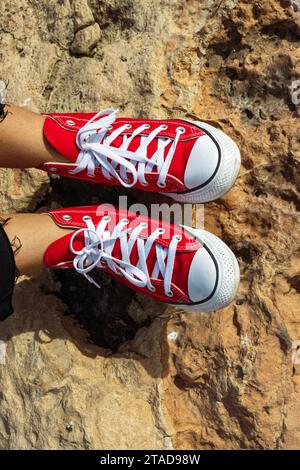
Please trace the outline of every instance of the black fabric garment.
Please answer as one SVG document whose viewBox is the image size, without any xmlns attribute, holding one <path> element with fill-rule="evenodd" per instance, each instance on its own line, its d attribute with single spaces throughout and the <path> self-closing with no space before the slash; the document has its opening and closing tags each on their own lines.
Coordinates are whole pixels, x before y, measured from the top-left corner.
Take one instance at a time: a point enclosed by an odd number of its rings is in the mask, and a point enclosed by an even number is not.
<svg viewBox="0 0 300 470">
<path fill-rule="evenodd" d="M 3 320 L 13 313 L 12 298 L 16 275 L 16 269 L 13 250 L 9 240 L 1 224 L 0 225 L 0 321 Z"/>
<path fill-rule="evenodd" d="M 0 123 L 4 120 L 8 113 L 7 112 L 6 108 L 6 104 L 2 102 L 1 91 L 0 89 Z"/>
<path fill-rule="evenodd" d="M 0 220 L 0 321 L 3 320 L 13 313 L 12 298 L 16 275 L 16 269 L 14 257 L 14 253 L 9 240 L 3 228 L 6 221 Z M 4 120 L 7 114 L 6 107 L 0 92 L 0 123 Z"/>
</svg>

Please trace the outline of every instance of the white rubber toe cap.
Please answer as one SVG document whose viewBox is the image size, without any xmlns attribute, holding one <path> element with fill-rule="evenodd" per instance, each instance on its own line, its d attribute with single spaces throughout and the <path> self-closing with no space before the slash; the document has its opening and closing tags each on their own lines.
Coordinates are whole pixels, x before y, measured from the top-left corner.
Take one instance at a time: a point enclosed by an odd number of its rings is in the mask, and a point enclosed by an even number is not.
<svg viewBox="0 0 300 470">
<path fill-rule="evenodd" d="M 185 309 L 204 312 L 209 312 L 221 309 L 227 306 L 234 298 L 238 288 L 240 276 L 238 263 L 236 257 L 227 245 L 220 239 L 214 235 L 204 230 L 183 226 L 185 230 L 199 240 L 204 247 L 198 250 L 195 255 L 191 264 L 188 280 L 188 293 L 193 304 L 189 305 L 182 305 Z"/>
<path fill-rule="evenodd" d="M 207 135 L 203 135 L 195 142 L 188 160 L 184 176 L 184 183 L 187 188 L 190 189 L 197 187 L 206 183 L 211 179 L 217 170 L 219 159 L 219 150 L 216 144 L 211 137 Z"/>
<path fill-rule="evenodd" d="M 191 264 L 188 277 L 188 295 L 192 302 L 198 302 L 203 301 L 211 296 L 216 286 L 217 280 L 217 271 L 216 266 L 213 259 L 209 253 L 205 248 L 200 248 L 196 253 Z"/>
<path fill-rule="evenodd" d="M 204 122 L 196 121 L 189 121 L 207 133 L 201 137 L 196 141 L 189 158 L 184 178 L 184 182 L 187 188 L 186 192 L 178 193 L 165 193 L 177 201 L 189 203 L 203 203 L 214 200 L 224 195 L 233 185 L 238 175 L 241 161 L 240 152 L 235 142 L 222 131 Z"/>
</svg>

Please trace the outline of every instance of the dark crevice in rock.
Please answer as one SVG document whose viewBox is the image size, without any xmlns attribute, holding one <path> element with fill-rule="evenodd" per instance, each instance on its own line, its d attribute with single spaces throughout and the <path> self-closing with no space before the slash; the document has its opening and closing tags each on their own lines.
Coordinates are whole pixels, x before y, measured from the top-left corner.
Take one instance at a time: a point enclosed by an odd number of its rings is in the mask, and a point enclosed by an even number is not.
<svg viewBox="0 0 300 470">
<path fill-rule="evenodd" d="M 230 417 L 236 419 L 241 430 L 243 435 L 256 444 L 257 448 L 261 448 L 260 443 L 256 441 L 256 436 L 255 422 L 254 417 L 251 412 L 240 403 L 238 399 L 237 391 L 233 387 L 229 389 L 228 394 L 223 398 L 222 402 Z"/>
<path fill-rule="evenodd" d="M 234 249 L 235 255 L 239 258 L 248 266 L 250 266 L 254 259 L 259 255 L 258 251 L 255 246 L 250 243 L 249 241 L 245 240 L 239 242 L 235 244 Z M 225 240 L 225 237 L 222 238 Z"/>
<path fill-rule="evenodd" d="M 296 23 L 291 20 L 282 20 L 272 24 L 262 27 L 261 32 L 263 35 L 267 35 L 272 37 L 276 37 L 287 40 L 290 42 L 298 42 L 300 38 L 300 32 L 298 27 Z"/>
<path fill-rule="evenodd" d="M 284 327 L 283 329 L 282 329 L 278 332 L 276 336 L 278 337 L 279 342 L 281 350 L 286 354 L 288 354 L 287 353 L 291 347 L 292 343 L 287 331 Z"/>
<path fill-rule="evenodd" d="M 294 276 L 287 279 L 287 280 L 291 287 L 295 289 L 299 294 L 300 292 L 300 275 L 296 275 Z"/>
<path fill-rule="evenodd" d="M 221 41 L 214 44 L 211 48 L 216 54 L 222 56 L 223 59 L 227 59 L 232 53 L 242 49 L 245 47 L 241 43 L 242 36 L 238 31 L 236 24 L 230 19 L 227 18 L 223 20 L 223 25 L 225 29 L 228 33 L 228 41 Z"/>
<path fill-rule="evenodd" d="M 235 309 L 232 319 L 234 327 L 235 326 L 237 333 L 238 336 L 241 336 L 242 329 L 238 319 L 237 311 Z M 240 303 L 239 305 L 241 305 Z"/>
<path fill-rule="evenodd" d="M 132 339 L 141 325 L 136 323 L 127 313 L 127 309 L 135 293 L 107 275 L 98 271 L 91 273 L 91 275 L 102 288 L 98 289 L 72 270 L 55 271 L 55 278 L 60 281 L 62 286 L 59 296 L 68 307 L 67 314 L 73 314 L 79 322 L 88 332 L 92 343 L 109 349 L 113 352 L 117 351 L 120 345 Z"/>
</svg>

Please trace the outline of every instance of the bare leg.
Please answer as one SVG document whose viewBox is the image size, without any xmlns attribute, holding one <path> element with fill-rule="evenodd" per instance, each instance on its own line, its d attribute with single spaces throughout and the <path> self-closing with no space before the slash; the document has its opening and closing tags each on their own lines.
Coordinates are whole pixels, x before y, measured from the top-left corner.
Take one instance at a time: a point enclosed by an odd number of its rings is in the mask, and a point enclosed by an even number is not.
<svg viewBox="0 0 300 470">
<path fill-rule="evenodd" d="M 64 229 L 57 226 L 47 214 L 21 214 L 5 215 L 1 214 L 1 218 L 6 219 L 10 219 L 4 227 L 4 229 L 10 241 L 14 241 L 13 245 L 20 248 L 16 252 L 15 259 L 18 270 L 21 274 L 30 274 L 43 267 L 43 257 L 46 250 L 50 243 L 59 238 L 74 230 Z"/>
<path fill-rule="evenodd" d="M 9 104 L 5 109 L 8 113 L 0 125 L 0 167 L 11 168 L 29 168 L 36 167 L 43 163 L 50 161 L 65 162 L 65 158 L 53 149 L 44 138 L 43 134 L 44 116 Z"/>
</svg>

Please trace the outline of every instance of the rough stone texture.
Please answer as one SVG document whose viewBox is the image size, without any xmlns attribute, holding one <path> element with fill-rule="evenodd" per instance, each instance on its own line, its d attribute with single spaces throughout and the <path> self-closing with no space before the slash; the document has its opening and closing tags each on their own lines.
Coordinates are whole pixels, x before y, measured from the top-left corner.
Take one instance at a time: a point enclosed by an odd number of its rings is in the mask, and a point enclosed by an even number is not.
<svg viewBox="0 0 300 470">
<path fill-rule="evenodd" d="M 101 32 L 98 24 L 92 24 L 94 25 L 87 26 L 82 29 L 78 30 L 75 35 L 74 39 L 70 48 L 71 53 L 77 55 L 81 55 L 86 56 L 91 55 L 101 36 Z"/>
<path fill-rule="evenodd" d="M 293 92 L 300 77 L 299 44 L 300 29 L 297 3 L 283 0 L 238 1 L 226 0 L 174 0 L 167 2 L 140 0 L 75 1 L 25 0 L 5 2 L 0 2 L 0 40 L 1 78 L 9 81 L 8 96 L 11 101 L 40 111 L 97 110 L 110 106 L 118 107 L 122 114 L 159 117 L 182 116 L 205 119 L 222 128 L 237 140 L 242 150 L 242 169 L 235 188 L 219 201 L 207 205 L 205 212 L 206 227 L 224 239 L 237 254 L 241 268 L 241 283 L 236 303 L 215 314 L 185 313 L 137 296 L 100 275 L 104 285 L 100 293 L 71 273 L 62 273 L 58 281 L 49 279 L 46 272 L 32 279 L 20 279 L 15 294 L 16 314 L 0 325 L 0 337 L 7 347 L 6 364 L 0 365 L 0 448 L 37 448 L 84 449 L 107 448 L 286 449 L 299 448 L 300 396 L 300 366 L 291 366 L 292 342 L 300 339 L 299 308 L 299 228 L 297 224 L 299 207 L 299 115 Z M 34 210 L 42 204 L 53 205 L 105 201 L 116 202 L 117 192 L 53 180 L 50 187 L 47 179 L 36 171 L 1 170 L 0 201 L 6 210 Z M 75 33 L 94 26 L 103 32 L 92 57 L 76 57 L 71 54 Z M 141 200 L 141 195 L 133 193 L 131 201 Z"/>
<path fill-rule="evenodd" d="M 74 0 L 72 3 L 74 14 L 74 31 L 76 32 L 79 30 L 89 26 L 96 23 L 95 22 L 94 17 L 92 12 L 90 8 L 89 7 L 87 0 Z"/>
</svg>

